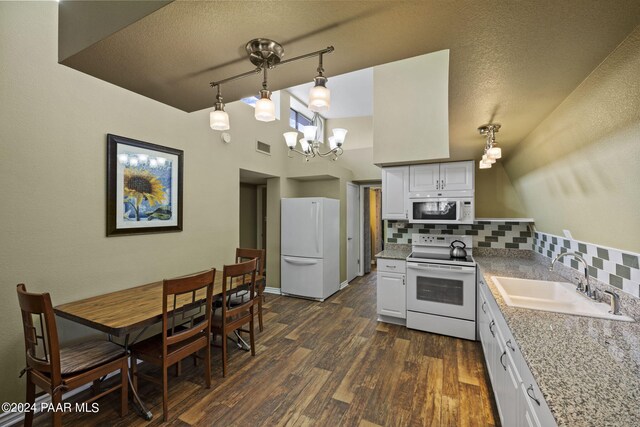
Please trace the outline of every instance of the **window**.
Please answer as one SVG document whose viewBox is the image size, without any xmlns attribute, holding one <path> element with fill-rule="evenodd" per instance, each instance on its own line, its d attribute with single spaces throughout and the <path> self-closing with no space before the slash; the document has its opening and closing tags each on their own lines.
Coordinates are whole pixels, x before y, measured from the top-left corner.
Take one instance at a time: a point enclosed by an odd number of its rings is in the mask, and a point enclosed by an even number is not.
<svg viewBox="0 0 640 427">
<path fill-rule="evenodd" d="M 301 132 L 303 131 L 303 126 L 311 125 L 311 119 L 307 117 L 298 111 L 290 107 L 290 118 L 289 122 L 291 127 Z"/>
</svg>

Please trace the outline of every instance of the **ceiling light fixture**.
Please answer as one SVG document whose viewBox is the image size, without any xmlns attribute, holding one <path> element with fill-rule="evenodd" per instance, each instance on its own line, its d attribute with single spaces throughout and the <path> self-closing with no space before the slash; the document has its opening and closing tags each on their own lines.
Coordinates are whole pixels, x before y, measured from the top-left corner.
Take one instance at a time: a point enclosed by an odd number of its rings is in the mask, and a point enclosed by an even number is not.
<svg viewBox="0 0 640 427">
<path fill-rule="evenodd" d="M 221 84 L 262 72 L 263 74 L 262 88 L 259 92 L 260 96 L 255 105 L 255 118 L 260 121 L 268 122 L 276 119 L 276 108 L 268 88 L 267 70 L 286 63 L 318 56 L 319 60 L 314 85 L 310 90 L 308 107 L 314 114 L 310 125 L 303 128 L 304 137 L 298 140 L 298 132 L 293 131 L 284 133 L 285 142 L 289 150 L 288 154 L 291 158 L 291 152 L 295 152 L 304 156 L 306 161 L 316 156 L 325 157 L 331 156 L 334 161 L 341 154 L 347 130 L 339 128 L 333 129 L 333 135 L 328 138 L 329 146 L 329 151 L 321 152 L 320 146 L 323 142 L 323 120 L 319 113 L 330 110 L 330 91 L 326 86 L 328 79 L 324 76 L 323 55 L 334 51 L 333 46 L 286 60 L 282 60 L 284 53 L 284 48 L 278 43 L 269 39 L 258 38 L 248 42 L 245 47 L 251 62 L 257 67 L 253 70 L 221 80 L 210 82 L 210 86 L 217 88 L 215 109 L 210 114 L 210 127 L 215 130 L 229 130 L 229 117 L 225 111 L 220 94 Z M 299 142 L 301 150 L 295 148 Z"/>
<path fill-rule="evenodd" d="M 224 110 L 224 103 L 222 102 L 222 98 L 220 90 L 220 85 L 217 85 L 217 93 L 215 106 L 215 110 L 210 113 L 210 127 L 214 130 L 218 130 L 222 131 L 230 129 L 229 118 L 228 114 Z"/>
<path fill-rule="evenodd" d="M 491 123 L 479 127 L 478 130 L 481 135 L 486 136 L 486 142 L 483 155 L 479 163 L 479 169 L 489 169 L 496 160 L 502 157 L 501 148 L 497 144 L 495 137 L 495 133 L 497 133 L 502 126 L 499 124 L 491 124 Z"/>
<path fill-rule="evenodd" d="M 323 133 L 323 123 L 319 114 L 315 112 L 311 124 L 303 127 L 303 138 L 298 140 L 299 133 L 294 131 L 284 133 L 285 142 L 289 149 L 288 157 L 292 157 L 290 152 L 295 152 L 304 156 L 306 162 L 312 158 L 317 156 L 322 157 L 332 157 L 332 160 L 336 160 L 343 152 L 342 147 L 347 133 L 347 129 L 337 128 L 333 128 L 333 135 L 328 138 L 329 144 L 329 151 L 321 152 L 320 147 L 323 143 L 322 139 Z M 296 149 L 296 146 L 299 141 L 302 150 Z"/>
</svg>

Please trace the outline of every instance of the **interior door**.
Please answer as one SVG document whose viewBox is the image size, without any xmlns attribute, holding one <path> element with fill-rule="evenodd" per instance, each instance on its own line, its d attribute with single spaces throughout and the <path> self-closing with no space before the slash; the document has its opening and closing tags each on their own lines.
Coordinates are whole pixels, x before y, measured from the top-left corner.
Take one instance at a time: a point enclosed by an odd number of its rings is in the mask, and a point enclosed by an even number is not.
<svg viewBox="0 0 640 427">
<path fill-rule="evenodd" d="M 360 205 L 359 188 L 356 184 L 347 183 L 347 228 L 346 232 L 347 236 L 347 282 L 353 280 L 359 274 L 359 251 L 360 247 L 359 238 L 359 209 Z"/>
</svg>

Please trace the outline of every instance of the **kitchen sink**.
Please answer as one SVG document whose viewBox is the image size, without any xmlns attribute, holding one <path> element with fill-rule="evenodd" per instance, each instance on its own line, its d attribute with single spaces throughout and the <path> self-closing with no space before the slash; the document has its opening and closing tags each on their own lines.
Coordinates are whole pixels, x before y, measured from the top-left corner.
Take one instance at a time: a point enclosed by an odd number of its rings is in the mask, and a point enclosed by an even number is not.
<svg viewBox="0 0 640 427">
<path fill-rule="evenodd" d="M 622 315 L 614 315 L 610 313 L 610 305 L 602 302 L 596 302 L 576 291 L 576 285 L 566 282 L 560 282 L 491 276 L 493 281 L 508 306 L 585 316 L 624 321 L 634 321 L 630 317 Z"/>
</svg>

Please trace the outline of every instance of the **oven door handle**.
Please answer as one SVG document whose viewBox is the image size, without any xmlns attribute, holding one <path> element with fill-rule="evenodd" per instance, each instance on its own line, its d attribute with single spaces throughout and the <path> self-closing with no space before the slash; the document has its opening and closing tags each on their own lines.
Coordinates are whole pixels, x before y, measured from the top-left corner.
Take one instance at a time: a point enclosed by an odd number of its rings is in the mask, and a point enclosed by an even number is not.
<svg viewBox="0 0 640 427">
<path fill-rule="evenodd" d="M 464 273 L 468 274 L 475 273 L 475 268 L 468 268 L 456 266 L 440 266 L 426 265 L 424 266 L 420 265 L 408 264 L 406 268 L 410 269 L 428 271 L 435 271 L 437 272 L 450 271 L 458 273 Z"/>
</svg>

